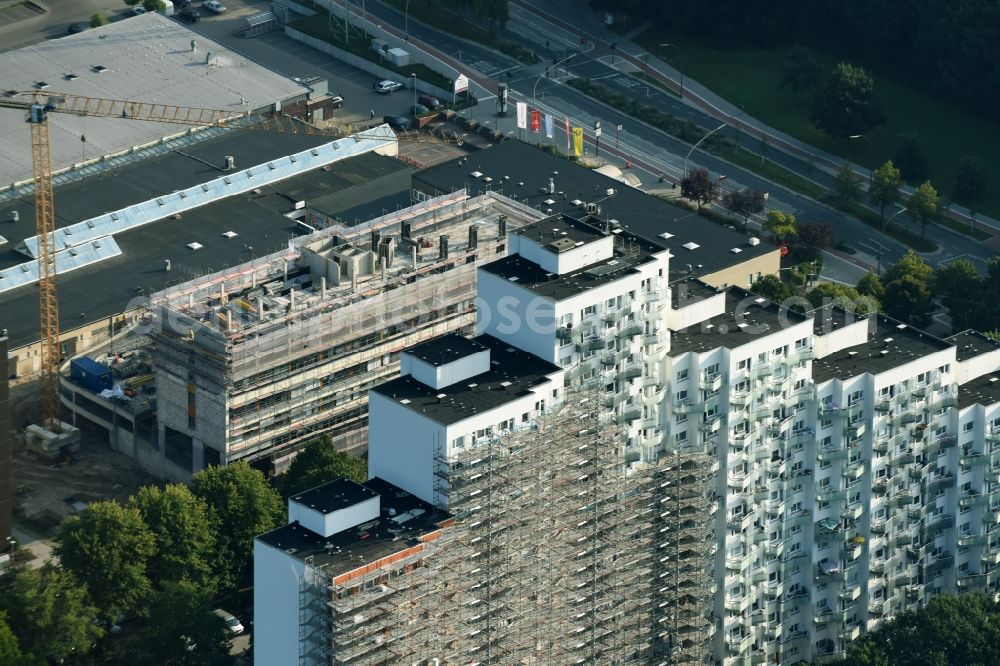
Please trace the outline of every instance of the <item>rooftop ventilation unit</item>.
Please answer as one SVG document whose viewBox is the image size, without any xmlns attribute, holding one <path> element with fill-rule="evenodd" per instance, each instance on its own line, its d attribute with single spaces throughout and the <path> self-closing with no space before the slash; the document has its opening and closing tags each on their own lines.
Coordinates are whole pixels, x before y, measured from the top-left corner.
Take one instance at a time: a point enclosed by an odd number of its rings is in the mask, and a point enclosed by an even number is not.
<svg viewBox="0 0 1000 666">
<path fill-rule="evenodd" d="M 760 239 L 759 239 L 755 237 L 750 237 L 748 241 L 749 245 L 752 246 L 756 246 L 760 244 Z"/>
</svg>

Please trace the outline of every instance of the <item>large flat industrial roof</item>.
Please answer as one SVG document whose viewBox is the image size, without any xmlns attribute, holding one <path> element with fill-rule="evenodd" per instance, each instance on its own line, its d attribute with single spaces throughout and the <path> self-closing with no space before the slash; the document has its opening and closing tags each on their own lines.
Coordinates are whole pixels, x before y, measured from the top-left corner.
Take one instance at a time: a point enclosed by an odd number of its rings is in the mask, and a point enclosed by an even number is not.
<svg viewBox="0 0 1000 666">
<path fill-rule="evenodd" d="M 1000 373 L 992 373 L 976 378 L 958 386 L 958 408 L 963 409 L 975 404 L 987 406 L 1000 402 Z"/>
<path fill-rule="evenodd" d="M 375 476 L 363 484 L 366 497 L 378 495 L 380 499 L 380 516 L 374 520 L 327 537 L 322 536 L 294 522 L 283 526 L 257 537 L 260 541 L 285 552 L 302 561 L 310 561 L 314 567 L 326 566 L 326 570 L 332 577 L 351 571 L 416 545 L 425 537 L 435 532 L 451 519 L 451 515 Z"/>
<path fill-rule="evenodd" d="M 956 346 L 957 361 L 962 362 L 993 351 L 1000 349 L 1000 342 L 987 337 L 981 333 L 969 329 L 945 338 L 946 341 L 950 342 Z"/>
<path fill-rule="evenodd" d="M 491 350 L 491 370 L 437 390 L 407 375 L 399 377 L 371 389 L 382 396 L 399 402 L 414 411 L 443 425 L 450 425 L 513 401 L 531 393 L 536 387 L 551 383 L 549 376 L 559 371 L 559 367 L 529 353 L 525 352 L 489 335 L 480 335 L 473 339 Z"/>
<path fill-rule="evenodd" d="M 154 12 L 1 54 L 0 69 L 3 73 L 3 91 L 51 91 L 96 98 L 117 99 L 243 112 L 272 106 L 276 102 L 296 101 L 306 97 L 311 89 L 247 59 L 177 22 Z M 53 114 L 49 118 L 53 170 L 65 168 L 86 158 L 114 154 L 189 129 L 183 125 Z M 0 110 L 0 187 L 32 177 L 30 136 L 21 111 Z"/>
<path fill-rule="evenodd" d="M 60 276 L 57 281 L 60 307 L 60 326 L 64 330 L 103 320 L 126 310 L 130 300 L 140 295 L 163 289 L 167 284 L 182 281 L 246 261 L 284 247 L 296 232 L 295 222 L 285 217 L 305 190 L 338 195 L 340 205 L 364 215 L 369 193 L 366 183 L 392 181 L 394 174 L 412 172 L 411 168 L 392 158 L 370 153 L 346 159 L 260 189 L 260 194 L 252 192 L 226 198 L 183 213 L 178 219 L 165 219 L 114 235 L 123 254 Z M 238 165 L 250 166 L 328 142 L 329 137 L 236 130 L 216 138 L 125 165 L 55 189 L 56 226 L 61 227 L 220 176 L 225 155 L 235 156 Z M 12 349 L 38 340 L 37 286 L 28 285 L 0 294 L 0 328 L 8 328 Z M 0 248 L 0 268 L 23 262 L 27 258 L 13 249 L 20 239 L 34 235 L 33 199 L 28 195 L 0 206 L 0 233 L 10 241 Z M 20 211 L 20 223 L 8 222 L 10 210 Z M 203 247 L 195 252 L 185 245 L 198 241 Z M 382 206 L 366 211 L 373 215 L 380 214 Z M 165 271 L 165 259 L 171 259 L 171 272 Z M 238 234 L 230 239 L 222 235 L 229 230 Z M 407 189 L 399 195 L 409 197 Z"/>
<path fill-rule="evenodd" d="M 445 193 L 465 188 L 471 196 L 492 190 L 535 208 L 578 216 L 583 214 L 588 203 L 600 206 L 600 217 L 616 220 L 630 232 L 663 244 L 671 251 L 670 273 L 671 281 L 690 275 L 697 277 L 710 274 L 776 250 L 775 246 L 765 241 L 750 246 L 747 236 L 705 219 L 692 215 L 662 200 L 567 159 L 558 157 L 518 140 L 505 140 L 487 149 L 417 172 L 413 177 L 415 185 Z M 550 177 L 555 192 L 549 193 Z M 609 197 L 608 189 L 615 190 Z"/>
</svg>

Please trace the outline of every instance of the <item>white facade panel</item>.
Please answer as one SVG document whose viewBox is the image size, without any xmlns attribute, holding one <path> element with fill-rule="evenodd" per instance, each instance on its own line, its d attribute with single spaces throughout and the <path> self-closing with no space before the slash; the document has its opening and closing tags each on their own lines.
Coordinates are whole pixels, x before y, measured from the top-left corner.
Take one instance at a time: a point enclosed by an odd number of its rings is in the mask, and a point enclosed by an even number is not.
<svg viewBox="0 0 1000 666">
<path fill-rule="evenodd" d="M 403 352 L 401 356 L 401 375 L 410 374 L 418 381 L 428 386 L 439 389 L 489 371 L 490 367 L 490 350 L 483 350 L 437 367 L 407 352 Z"/>
<path fill-rule="evenodd" d="M 306 575 L 306 567 L 304 563 L 292 556 L 259 541 L 254 541 L 254 664 L 299 664 L 300 650 L 299 629 L 300 605 L 299 588 L 301 579 Z"/>
<path fill-rule="evenodd" d="M 380 497 L 376 496 L 342 509 L 325 514 L 311 507 L 291 499 L 288 502 L 289 522 L 297 521 L 304 527 L 317 534 L 328 537 L 365 522 L 378 518 L 380 514 Z"/>
<path fill-rule="evenodd" d="M 522 257 L 537 264 L 548 272 L 559 275 L 567 274 L 582 268 L 613 257 L 613 247 L 614 239 L 611 235 L 591 241 L 577 247 L 561 252 L 557 252 L 519 234 L 511 234 L 510 252 L 518 254 Z M 556 233 L 547 243 L 559 240 L 564 237 Z M 540 224 L 545 225 L 543 220 Z"/>
<path fill-rule="evenodd" d="M 509 343 L 513 346 L 533 354 L 547 361 L 555 363 L 555 331 L 556 327 L 555 304 L 550 300 L 486 271 L 480 270 L 478 274 L 477 293 L 477 317 L 476 334 L 490 334 Z"/>
<path fill-rule="evenodd" d="M 391 399 L 374 392 L 369 392 L 369 443 L 379 442 L 377 446 L 370 446 L 368 463 L 369 477 L 377 476 L 409 492 L 422 500 L 433 503 L 433 465 L 434 451 L 445 445 L 446 433 L 443 426 L 421 415 Z"/>
</svg>

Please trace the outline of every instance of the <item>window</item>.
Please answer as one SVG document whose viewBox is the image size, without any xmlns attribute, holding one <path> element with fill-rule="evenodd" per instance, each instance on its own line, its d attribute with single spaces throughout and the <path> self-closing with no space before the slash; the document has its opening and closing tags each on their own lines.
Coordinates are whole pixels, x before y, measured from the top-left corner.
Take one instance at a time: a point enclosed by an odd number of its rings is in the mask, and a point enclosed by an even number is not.
<svg viewBox="0 0 1000 666">
<path fill-rule="evenodd" d="M 803 338 L 795 341 L 795 350 L 799 350 L 807 347 L 808 342 L 808 338 Z"/>
<path fill-rule="evenodd" d="M 684 423 L 688 420 L 688 414 L 686 413 L 681 413 L 676 415 L 675 423 L 679 424 Z"/>
<path fill-rule="evenodd" d="M 596 305 L 592 305 L 586 307 L 581 313 L 581 319 L 585 318 L 590 315 L 596 314 L 597 309 Z"/>
<path fill-rule="evenodd" d="M 681 443 L 687 440 L 687 431 L 682 431 L 674 434 L 674 439 L 675 443 Z"/>
<path fill-rule="evenodd" d="M 830 428 L 832 425 L 832 419 L 822 419 L 821 422 L 821 428 L 823 429 Z"/>
<path fill-rule="evenodd" d="M 715 363 L 710 365 L 705 368 L 705 373 L 708 375 L 713 375 L 719 372 L 719 363 Z"/>
<path fill-rule="evenodd" d="M 962 429 L 963 432 L 969 432 L 973 430 L 974 425 L 975 424 L 971 421 L 968 422 L 963 424 Z"/>
<path fill-rule="evenodd" d="M 678 382 L 687 380 L 689 374 L 687 369 L 685 369 L 677 372 L 676 374 Z"/>
<path fill-rule="evenodd" d="M 807 380 L 803 378 L 795 382 L 794 386 L 794 390 L 800 390 L 804 388 L 805 388 Z"/>
<path fill-rule="evenodd" d="M 456 438 L 452 441 L 452 447 L 458 449 L 464 448 L 465 442 L 465 436 L 460 437 Z"/>
<path fill-rule="evenodd" d="M 688 394 L 688 390 L 681 390 L 676 393 L 677 402 L 682 402 L 686 401 Z"/>
<path fill-rule="evenodd" d="M 739 361 L 737 365 L 738 370 L 745 370 L 749 368 L 750 364 L 750 359 L 748 358 Z"/>
</svg>

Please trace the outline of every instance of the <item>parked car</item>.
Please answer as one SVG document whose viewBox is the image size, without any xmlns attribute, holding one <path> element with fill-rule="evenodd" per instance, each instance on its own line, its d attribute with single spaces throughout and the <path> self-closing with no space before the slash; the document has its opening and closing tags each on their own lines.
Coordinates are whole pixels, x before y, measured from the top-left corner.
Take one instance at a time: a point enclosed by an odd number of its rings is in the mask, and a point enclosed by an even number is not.
<svg viewBox="0 0 1000 666">
<path fill-rule="evenodd" d="M 418 103 L 426 107 L 431 110 L 436 110 L 442 107 L 444 105 L 436 97 L 429 95 L 420 95 L 418 98 Z"/>
<path fill-rule="evenodd" d="M 402 88 L 402 84 L 396 81 L 388 80 L 384 80 L 373 83 L 373 87 L 376 93 L 381 94 L 390 94 L 393 92 Z"/>
<path fill-rule="evenodd" d="M 138 16 L 147 13 L 144 7 L 140 6 L 133 6 L 129 11 L 130 16 Z"/>
<path fill-rule="evenodd" d="M 67 30 L 68 34 L 77 34 L 87 30 L 90 28 L 90 24 L 85 22 L 71 23 Z"/>
<path fill-rule="evenodd" d="M 202 3 L 202 7 L 214 14 L 221 14 L 227 11 L 226 7 L 217 0 L 206 0 Z"/>
<path fill-rule="evenodd" d="M 411 125 L 411 120 L 408 116 L 398 115 L 387 115 L 383 117 L 383 122 L 389 125 L 392 129 L 401 130 L 409 129 Z"/>
<path fill-rule="evenodd" d="M 338 109 L 343 106 L 344 100 L 342 96 L 332 96 L 331 100 L 331 104 L 333 108 Z"/>
<path fill-rule="evenodd" d="M 222 609 L 214 609 L 213 613 L 224 621 L 227 628 L 231 634 L 236 635 L 243 633 L 244 628 L 240 620 L 228 612 Z"/>
<path fill-rule="evenodd" d="M 419 116 L 428 112 L 428 108 L 421 104 L 417 104 L 410 107 L 409 111 L 412 116 Z"/>
<path fill-rule="evenodd" d="M 178 18 L 183 21 L 191 23 L 196 23 L 201 20 L 201 14 L 196 8 L 189 7 L 184 9 L 178 14 Z"/>
<path fill-rule="evenodd" d="M 173 0 L 173 4 L 176 10 L 180 10 L 188 8 L 191 4 L 191 0 Z"/>
</svg>

